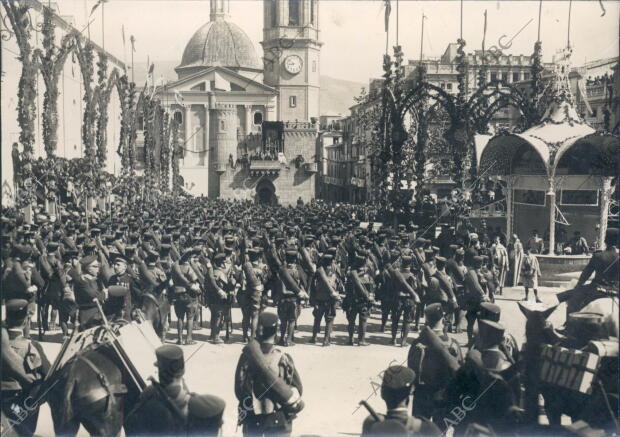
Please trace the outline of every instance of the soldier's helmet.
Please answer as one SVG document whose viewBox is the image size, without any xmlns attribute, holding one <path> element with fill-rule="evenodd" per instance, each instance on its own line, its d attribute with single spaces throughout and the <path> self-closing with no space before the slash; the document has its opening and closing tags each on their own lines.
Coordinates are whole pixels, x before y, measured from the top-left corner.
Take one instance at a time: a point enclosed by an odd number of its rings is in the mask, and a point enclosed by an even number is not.
<svg viewBox="0 0 620 437">
<path fill-rule="evenodd" d="M 28 315 L 28 301 L 24 299 L 11 299 L 6 301 L 5 308 L 6 306 L 6 319 L 8 327 L 11 328 L 21 326 L 26 319 Z"/>
<path fill-rule="evenodd" d="M 499 306 L 493 303 L 489 302 L 482 302 L 480 306 L 478 313 L 478 319 L 488 320 L 496 322 L 499 322 L 501 313 L 501 310 Z"/>
</svg>

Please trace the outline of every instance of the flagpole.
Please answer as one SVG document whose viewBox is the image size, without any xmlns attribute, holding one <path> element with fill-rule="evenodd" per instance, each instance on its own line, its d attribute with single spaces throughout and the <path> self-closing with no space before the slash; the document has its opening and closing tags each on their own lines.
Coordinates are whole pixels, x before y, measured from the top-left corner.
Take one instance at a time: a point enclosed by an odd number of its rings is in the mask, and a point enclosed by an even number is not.
<svg viewBox="0 0 620 437">
<path fill-rule="evenodd" d="M 424 28 L 424 21 L 425 17 L 424 12 L 422 16 L 421 33 L 421 37 L 420 56 L 420 66 L 422 66 L 423 54 L 423 46 Z"/>
<path fill-rule="evenodd" d="M 132 34 L 131 47 L 131 72 L 132 82 L 134 82 L 135 84 L 134 75 L 134 45 L 133 36 Z"/>
<path fill-rule="evenodd" d="M 105 46 L 104 27 L 104 12 L 105 2 L 102 2 L 101 4 L 102 18 L 102 48 L 105 53 Z"/>
<path fill-rule="evenodd" d="M 399 44 L 399 0 L 396 0 L 396 46 L 400 45 Z"/>
</svg>

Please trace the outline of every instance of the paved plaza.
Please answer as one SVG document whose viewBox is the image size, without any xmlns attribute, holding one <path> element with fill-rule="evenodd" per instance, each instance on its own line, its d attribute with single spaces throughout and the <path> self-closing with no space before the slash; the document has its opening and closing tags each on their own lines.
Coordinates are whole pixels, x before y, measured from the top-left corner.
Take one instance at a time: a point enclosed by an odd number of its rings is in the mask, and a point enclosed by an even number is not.
<svg viewBox="0 0 620 437">
<path fill-rule="evenodd" d="M 302 311 L 298 324 L 297 343 L 295 347 L 283 348 L 292 356 L 301 376 L 304 387 L 303 397 L 307 406 L 293 424 L 293 435 L 356 435 L 360 433 L 362 423 L 367 414 L 363 407 L 358 409 L 359 400 L 366 399 L 379 413 L 385 409 L 379 394 L 381 379 L 380 373 L 390 365 L 402 363 L 406 366 L 408 349 L 390 345 L 389 322 L 385 333 L 378 332 L 380 324 L 380 312 L 374 311 L 370 320 L 367 340 L 372 344 L 367 347 L 347 346 L 346 318 L 342 310 L 337 313 L 332 347 L 309 344 L 312 326 L 312 308 L 307 308 Z M 232 309 L 235 331 L 232 344 L 215 345 L 208 342 L 208 330 L 209 310 L 203 308 L 204 327 L 196 332 L 197 346 L 183 346 L 186 359 L 186 380 L 192 392 L 215 394 L 225 399 L 227 405 L 224 417 L 223 436 L 241 435 L 241 427 L 237 428 L 237 401 L 234 394 L 234 377 L 237 361 L 242 349 L 240 325 L 241 315 L 238 308 Z M 524 342 L 525 319 L 518 308 L 517 301 L 523 297 L 523 287 L 506 289 L 503 296 L 498 296 L 496 301 L 502 309 L 501 321 L 507 330 L 515 336 L 520 345 Z M 53 436 L 49 408 L 46 404 L 41 410 L 37 434 L 43 436 Z M 44 348 L 52 360 L 60 349 L 60 333 L 46 337 Z M 556 327 L 563 325 L 565 317 L 565 306 L 561 304 L 549 319 Z M 555 295 L 560 289 L 540 288 L 540 299 L 549 304 L 556 302 Z M 175 342 L 176 328 L 174 321 L 167 340 Z M 466 334 L 453 334 L 463 347 L 466 343 Z M 79 435 L 88 435 L 82 428 Z M 417 334 L 411 333 L 411 340 Z"/>
</svg>

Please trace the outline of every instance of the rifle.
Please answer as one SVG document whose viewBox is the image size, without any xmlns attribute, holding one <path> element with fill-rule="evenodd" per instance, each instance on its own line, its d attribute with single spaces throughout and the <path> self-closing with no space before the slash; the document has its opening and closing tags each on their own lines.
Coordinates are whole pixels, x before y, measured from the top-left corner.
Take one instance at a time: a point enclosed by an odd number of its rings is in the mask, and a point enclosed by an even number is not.
<svg viewBox="0 0 620 437">
<path fill-rule="evenodd" d="M 364 406 L 373 418 L 375 421 L 379 422 L 383 421 L 383 417 L 382 419 L 371 406 L 364 400 L 360 401 L 358 404 Z"/>
</svg>

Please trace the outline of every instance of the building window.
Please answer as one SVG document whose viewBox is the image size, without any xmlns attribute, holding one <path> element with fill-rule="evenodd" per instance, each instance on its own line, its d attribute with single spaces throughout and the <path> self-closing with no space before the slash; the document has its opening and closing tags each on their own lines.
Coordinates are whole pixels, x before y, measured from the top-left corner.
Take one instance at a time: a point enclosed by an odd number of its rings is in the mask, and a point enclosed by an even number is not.
<svg viewBox="0 0 620 437">
<path fill-rule="evenodd" d="M 446 84 L 447 90 L 452 90 L 452 85 L 454 84 L 450 83 L 448 83 Z"/>
<path fill-rule="evenodd" d="M 220 120 L 220 131 L 222 132 L 226 130 L 226 125 L 225 120 Z"/>
<path fill-rule="evenodd" d="M 597 109 L 598 108 L 593 108 L 592 111 L 592 117 L 595 118 L 596 118 L 598 114 Z"/>
<path fill-rule="evenodd" d="M 271 22 L 271 26 L 274 27 L 277 25 L 277 4 L 276 0 L 270 0 L 270 10 Z"/>
<path fill-rule="evenodd" d="M 524 74 L 524 80 L 529 80 L 530 78 L 530 73 L 526 72 Z"/>
<path fill-rule="evenodd" d="M 300 20 L 299 19 L 299 11 L 300 13 L 299 2 L 301 0 L 289 0 L 289 26 L 295 26 L 299 25 Z"/>
<path fill-rule="evenodd" d="M 317 62 L 315 59 L 312 63 L 312 71 L 315 72 L 317 71 Z"/>
<path fill-rule="evenodd" d="M 491 72 L 491 81 L 496 81 L 498 78 L 497 72 Z"/>
<path fill-rule="evenodd" d="M 517 72 L 516 72 L 512 74 L 512 78 L 513 82 L 518 82 L 520 80 L 519 76 L 521 75 Z"/>
<path fill-rule="evenodd" d="M 503 74 L 502 72 L 502 80 L 504 81 L 508 81 L 508 73 L 504 72 Z"/>
<path fill-rule="evenodd" d="M 180 112 L 182 111 L 175 111 L 174 116 L 174 121 L 179 125 L 181 125 L 183 122 L 183 114 Z"/>
<path fill-rule="evenodd" d="M 138 130 L 144 130 L 144 119 L 143 117 L 139 117 L 138 120 Z"/>
<path fill-rule="evenodd" d="M 445 89 L 445 83 L 441 82 L 440 84 L 440 88 L 443 89 Z"/>
<path fill-rule="evenodd" d="M 263 114 L 260 112 L 255 112 L 254 114 L 253 121 L 254 125 L 261 125 L 263 121 Z"/>
<path fill-rule="evenodd" d="M 297 106 L 296 96 L 290 96 L 289 99 L 289 107 L 294 108 Z"/>
</svg>

